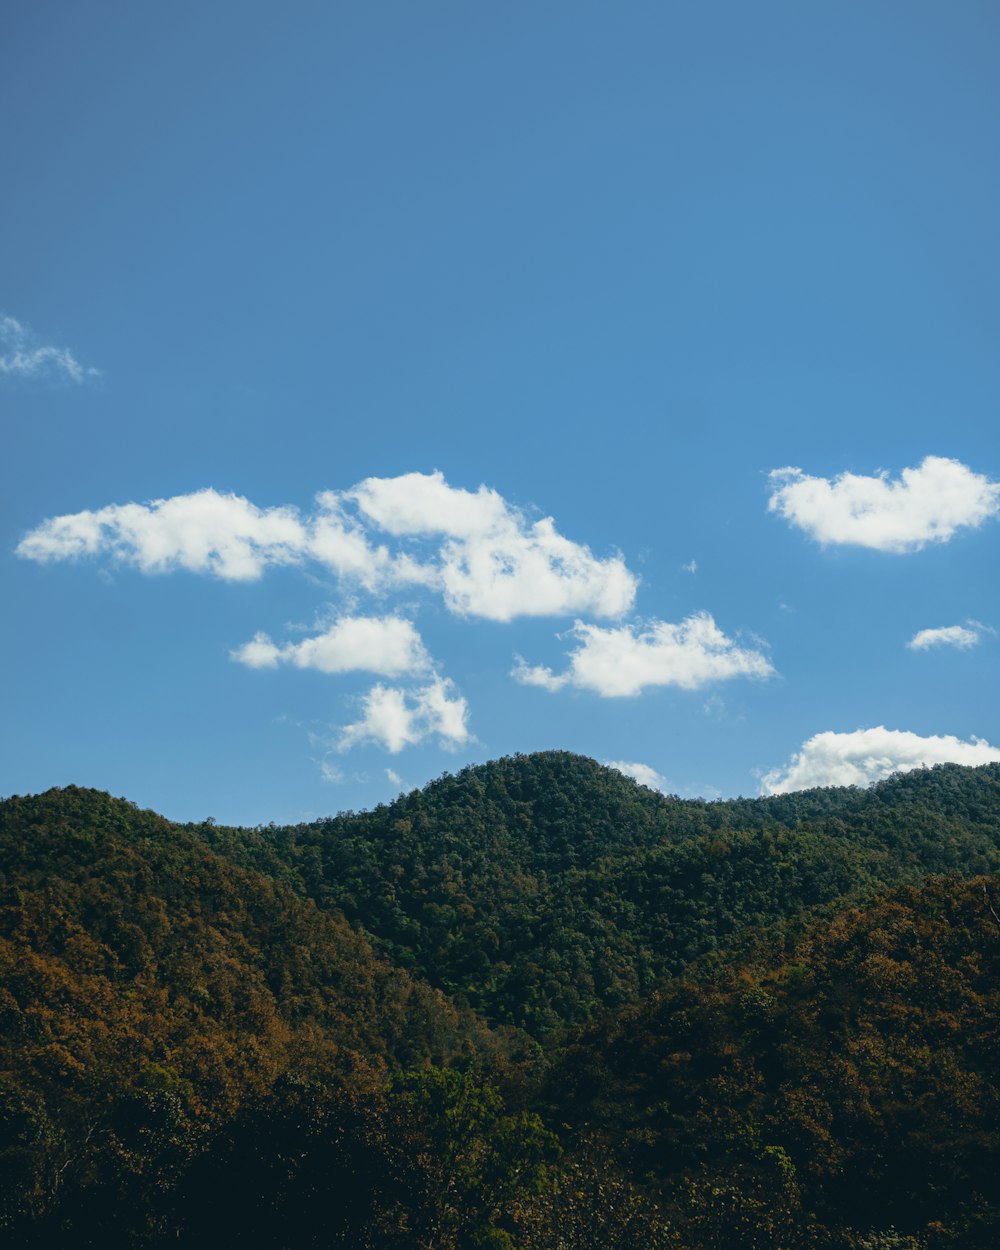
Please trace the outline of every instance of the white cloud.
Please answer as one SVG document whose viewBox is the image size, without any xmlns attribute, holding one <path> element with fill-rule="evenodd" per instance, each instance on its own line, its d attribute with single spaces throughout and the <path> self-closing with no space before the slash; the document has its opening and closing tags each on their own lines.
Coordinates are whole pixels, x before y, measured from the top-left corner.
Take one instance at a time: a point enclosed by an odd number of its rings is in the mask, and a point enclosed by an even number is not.
<svg viewBox="0 0 1000 1250">
<path fill-rule="evenodd" d="M 404 783 L 402 778 L 396 771 L 391 768 L 386 768 L 385 773 L 387 780 L 393 785 L 403 789 L 404 787 Z"/>
<path fill-rule="evenodd" d="M 499 494 L 483 485 L 475 492 L 449 486 L 440 472 L 429 474 L 414 472 L 391 478 L 367 478 L 343 495 L 357 502 L 361 512 L 382 531 L 399 536 L 444 534 L 450 537 L 464 539 L 492 532 L 506 524 L 514 513 Z"/>
<path fill-rule="evenodd" d="M 536 522 L 529 529 L 507 526 L 503 530 L 461 542 L 449 541 L 442 550 L 442 571 L 446 605 L 455 613 L 505 622 L 519 616 L 567 615 L 584 611 L 600 617 L 619 616 L 633 603 L 637 582 L 620 557 L 599 560 L 586 548 L 559 535 L 550 517 Z"/>
<path fill-rule="evenodd" d="M 355 582 L 366 590 L 375 591 L 401 585 L 424 585 L 440 588 L 440 574 L 436 568 L 415 559 L 408 553 L 392 553 L 384 544 L 372 545 L 359 520 L 350 516 L 344 505 L 345 496 L 333 491 L 322 491 L 317 496 L 317 513 L 308 522 L 301 553 L 304 558 L 314 559 L 347 580 Z"/>
<path fill-rule="evenodd" d="M 423 684 L 402 687 L 377 684 L 362 698 L 362 718 L 340 730 L 335 746 L 342 751 L 370 741 L 395 754 L 436 734 L 442 747 L 454 748 L 469 740 L 467 700 L 455 693 L 452 681 L 439 676 L 414 624 L 398 616 L 376 617 L 344 616 L 318 635 L 279 647 L 263 632 L 230 654 L 232 658 L 253 668 L 273 668 L 283 663 L 331 674 L 368 670 L 387 677 L 423 678 Z M 340 780 L 340 769 L 324 763 L 324 780 Z"/>
<path fill-rule="evenodd" d="M 776 794 L 822 786 L 863 786 L 897 772 L 948 762 L 967 765 L 977 765 L 1000 760 L 1000 750 L 981 739 L 973 738 L 968 741 L 949 735 L 923 737 L 912 732 L 891 730 L 881 726 L 847 733 L 829 732 L 818 733 L 806 741 L 786 766 L 767 773 L 760 782 L 763 794 Z"/>
<path fill-rule="evenodd" d="M 980 642 L 984 627 L 975 622 L 968 622 L 966 626 L 958 625 L 924 629 L 917 632 L 906 644 L 910 650 L 924 650 L 941 646 L 948 646 L 960 649 L 969 649 Z"/>
<path fill-rule="evenodd" d="M 692 559 L 687 563 L 681 566 L 682 571 L 684 571 L 693 574 L 697 572 L 698 565 L 696 560 Z"/>
<path fill-rule="evenodd" d="M 908 642 L 911 651 L 926 651 L 932 646 L 957 646 L 964 650 L 976 645 L 980 638 L 979 630 L 968 629 L 963 625 L 944 625 L 937 629 L 920 629 Z"/>
<path fill-rule="evenodd" d="M 555 692 L 562 689 L 572 681 L 571 674 L 556 675 L 546 665 L 530 665 L 520 656 L 515 656 L 516 663 L 510 674 L 521 684 L 536 686 L 551 692 Z"/>
<path fill-rule="evenodd" d="M 554 691 L 568 685 L 594 691 L 605 697 L 633 696 L 650 686 L 675 686 L 689 690 L 738 676 L 767 677 L 774 673 L 772 665 L 761 651 L 740 647 L 722 632 L 708 613 L 698 613 L 677 624 L 655 620 L 640 632 L 635 626 L 604 628 L 577 621 L 572 632 L 581 644 L 570 654 L 570 668 L 559 676 L 544 666 L 530 666 L 520 659 L 512 674 L 518 681 Z"/>
<path fill-rule="evenodd" d="M 423 586 L 442 593 L 447 607 L 456 614 L 505 621 L 524 615 L 567 615 L 578 612 L 615 617 L 631 607 L 638 582 L 619 555 L 599 560 L 587 547 L 560 536 L 551 517 L 532 522 L 486 486 L 474 493 L 448 486 L 441 474 L 411 474 L 386 479 L 370 478 L 348 492 L 321 491 L 314 514 L 304 517 L 293 507 L 258 508 L 243 497 L 210 489 L 143 504 L 117 505 L 48 519 L 24 537 L 17 550 L 21 556 L 43 562 L 104 554 L 153 574 L 181 568 L 230 580 L 253 580 L 271 565 L 315 561 L 354 584 L 373 592 L 401 586 Z M 373 541 L 364 526 L 373 525 L 394 539 L 422 540 L 417 551 Z"/>
<path fill-rule="evenodd" d="M 616 770 L 632 778 L 642 785 L 654 790 L 665 792 L 666 779 L 653 768 L 643 763 L 622 761 L 606 761 L 606 766 Z"/>
<path fill-rule="evenodd" d="M 40 344 L 26 327 L 12 317 L 0 316 L 0 375 L 30 378 L 39 377 L 61 377 L 80 384 L 88 377 L 97 377 L 101 374 L 96 369 L 83 367 L 69 349 Z"/>
<path fill-rule="evenodd" d="M 244 498 L 207 489 L 191 494 L 140 504 L 112 505 L 101 509 L 52 518 L 29 533 L 17 547 L 18 555 L 41 562 L 77 558 L 107 553 L 120 562 L 134 565 L 146 573 L 166 573 L 178 568 L 214 575 L 224 580 L 247 581 L 259 578 L 265 566 L 298 562 L 307 541 L 306 530 L 294 509 L 281 507 L 259 509 Z"/>
<path fill-rule="evenodd" d="M 231 657 L 252 668 L 274 668 L 281 662 L 330 674 L 354 671 L 368 671 L 391 677 L 426 672 L 430 667 L 430 658 L 417 631 L 411 622 L 396 616 L 378 617 L 342 617 L 322 633 L 299 642 L 278 646 L 264 633 L 259 633 L 250 641 L 231 653 Z"/>
<path fill-rule="evenodd" d="M 918 550 L 932 542 L 947 542 L 961 527 L 977 527 L 1000 510 L 1000 484 L 970 470 L 957 460 L 928 455 L 917 468 L 904 468 L 898 480 L 891 480 L 885 471 L 869 477 L 845 472 L 832 479 L 810 476 L 794 466 L 775 470 L 769 475 L 774 487 L 768 509 L 776 512 L 824 544 L 854 544 L 877 550 L 899 553 Z"/>
<path fill-rule="evenodd" d="M 599 616 L 618 616 L 632 605 L 638 581 L 619 556 L 599 560 L 587 547 L 560 536 L 551 517 L 530 522 L 521 510 L 507 503 L 498 493 L 481 485 L 476 493 L 450 487 L 439 472 L 431 474 L 412 473 L 389 479 L 369 478 L 344 495 L 356 502 L 362 514 L 380 529 L 397 537 L 444 536 L 438 555 L 441 582 L 447 607 L 457 614 L 506 622 L 518 616 L 561 615 L 584 611 Z"/>
<path fill-rule="evenodd" d="M 471 736 L 468 727 L 468 705 L 463 697 L 454 693 L 454 686 L 450 680 L 436 677 L 428 685 L 412 690 L 376 685 L 362 698 L 362 719 L 343 728 L 339 741 L 339 749 L 346 750 L 360 743 L 374 742 L 393 754 L 436 735 L 441 745 L 450 748 L 458 747 L 469 741 Z"/>
</svg>

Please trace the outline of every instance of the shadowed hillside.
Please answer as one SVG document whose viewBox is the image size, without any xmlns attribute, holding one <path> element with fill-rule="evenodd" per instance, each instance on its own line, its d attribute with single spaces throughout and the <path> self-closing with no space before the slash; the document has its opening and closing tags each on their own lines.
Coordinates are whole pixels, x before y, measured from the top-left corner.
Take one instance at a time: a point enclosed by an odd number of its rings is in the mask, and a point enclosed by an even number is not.
<svg viewBox="0 0 1000 1250">
<path fill-rule="evenodd" d="M 1000 1235 L 1000 1208 L 996 1180 L 1000 1149 L 1000 878 L 960 882 L 943 878 L 900 890 L 863 909 L 849 909 L 765 962 L 736 968 L 712 983 L 680 980 L 583 1032 L 558 1058 L 542 1101 L 548 1115 L 581 1133 L 601 1133 L 607 1151 L 652 1185 L 692 1244 L 735 1250 L 763 1245 L 814 1246 L 854 1244 L 834 1232 L 839 1228 L 899 1230 L 900 1240 L 859 1241 L 859 1245 L 992 1247 Z"/>
</svg>

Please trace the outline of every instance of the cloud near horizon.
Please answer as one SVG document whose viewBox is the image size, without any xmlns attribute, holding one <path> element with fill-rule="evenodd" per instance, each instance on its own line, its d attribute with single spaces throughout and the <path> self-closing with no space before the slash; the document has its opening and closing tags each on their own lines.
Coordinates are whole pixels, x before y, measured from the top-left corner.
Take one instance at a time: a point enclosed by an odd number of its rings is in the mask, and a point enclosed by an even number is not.
<svg viewBox="0 0 1000 1250">
<path fill-rule="evenodd" d="M 974 737 L 966 741 L 950 735 L 934 735 L 923 737 L 912 732 L 891 730 L 879 726 L 846 733 L 830 731 L 819 733 L 808 739 L 786 765 L 765 774 L 761 780 L 761 794 L 772 795 L 825 786 L 865 786 L 898 772 L 903 772 L 940 763 L 979 765 L 1000 760 L 1000 750 L 982 739 Z"/>
<path fill-rule="evenodd" d="M 182 569 L 233 581 L 255 581 L 270 566 L 318 563 L 349 583 L 371 592 L 421 586 L 441 593 L 447 608 L 456 615 L 508 622 L 520 616 L 568 615 L 581 611 L 600 617 L 620 616 L 632 606 L 639 581 L 618 555 L 598 559 L 587 546 L 562 537 L 551 517 L 534 521 L 484 485 L 476 493 L 452 487 L 439 472 L 367 479 L 346 492 L 321 491 L 312 514 L 304 516 L 292 506 L 259 508 L 243 497 L 209 489 L 142 504 L 131 503 L 49 518 L 27 534 L 17 547 L 18 555 L 41 563 L 104 556 L 154 575 Z M 398 540 L 392 550 L 382 538 Z"/>
<path fill-rule="evenodd" d="M 569 668 L 560 675 L 545 666 L 530 666 L 520 656 L 512 674 L 520 683 L 554 691 L 570 686 L 595 692 L 604 697 L 632 697 L 649 687 L 673 686 L 692 691 L 714 682 L 741 676 L 763 678 L 773 675 L 775 669 L 762 651 L 741 647 L 719 629 L 711 615 L 703 611 L 676 623 L 654 620 L 646 628 L 630 625 L 606 628 L 577 621 L 571 633 L 581 644 L 569 655 Z"/>
<path fill-rule="evenodd" d="M 89 378 L 100 377 L 100 370 L 82 366 L 70 350 L 40 343 L 27 327 L 13 317 L 0 315 L 0 375 L 25 378 L 54 377 L 65 379 L 78 384 Z"/>
<path fill-rule="evenodd" d="M 956 460 L 928 455 L 917 468 L 904 468 L 898 480 L 891 480 L 885 471 L 869 477 L 846 472 L 831 479 L 810 476 L 797 467 L 778 468 L 769 474 L 773 488 L 768 507 L 824 545 L 855 545 L 895 554 L 918 551 L 930 543 L 948 542 L 960 528 L 976 528 L 1000 511 L 1000 483 L 978 474 Z"/>
<path fill-rule="evenodd" d="M 643 786 L 662 793 L 666 792 L 665 788 L 667 784 L 666 778 L 650 766 L 639 762 L 619 761 L 605 760 L 606 767 L 612 768 L 631 778 Z"/>
</svg>

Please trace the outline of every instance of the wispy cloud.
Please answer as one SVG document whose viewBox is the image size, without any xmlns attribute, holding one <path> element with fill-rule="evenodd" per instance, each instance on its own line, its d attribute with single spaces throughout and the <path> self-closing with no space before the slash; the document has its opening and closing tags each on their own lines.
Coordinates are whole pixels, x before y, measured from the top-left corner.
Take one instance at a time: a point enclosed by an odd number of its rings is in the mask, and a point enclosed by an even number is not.
<svg viewBox="0 0 1000 1250">
<path fill-rule="evenodd" d="M 940 647 L 950 647 L 960 649 L 968 649 L 980 643 L 983 633 L 994 633 L 993 629 L 978 622 L 969 620 L 963 625 L 929 628 L 918 631 L 906 644 L 909 649 L 917 651 Z"/>
<path fill-rule="evenodd" d="M 819 786 L 863 786 L 892 774 L 939 763 L 977 765 L 1000 760 L 1000 750 L 982 739 L 974 738 L 966 741 L 950 735 L 921 736 L 911 732 L 892 730 L 880 726 L 844 733 L 830 731 L 819 733 L 807 740 L 787 764 L 764 775 L 760 782 L 763 794 L 780 794 Z"/>
<path fill-rule="evenodd" d="M 918 467 L 904 469 L 897 480 L 891 480 L 886 472 L 865 476 L 845 472 L 831 479 L 806 475 L 801 469 L 791 467 L 774 470 L 769 476 L 774 488 L 768 507 L 824 544 L 851 544 L 887 552 L 900 553 L 916 551 L 930 543 L 947 542 L 961 528 L 975 528 L 1000 511 L 1000 485 L 953 459 L 928 455 Z"/>
<path fill-rule="evenodd" d="M 42 343 L 27 327 L 12 317 L 0 315 L 0 376 L 23 378 L 59 378 L 79 384 L 90 378 L 100 377 L 99 370 L 82 366 L 70 350 Z"/>
<path fill-rule="evenodd" d="M 775 670 L 762 651 L 740 646 L 720 630 L 711 615 L 701 612 L 678 623 L 652 621 L 645 627 L 630 625 L 606 628 L 577 621 L 571 633 L 580 643 L 569 657 L 569 669 L 558 675 L 545 666 L 530 666 L 520 657 L 512 675 L 523 684 L 539 686 L 552 692 L 568 686 L 591 690 L 605 697 L 635 696 L 648 687 L 673 686 L 691 690 L 734 677 L 769 677 Z"/>
</svg>

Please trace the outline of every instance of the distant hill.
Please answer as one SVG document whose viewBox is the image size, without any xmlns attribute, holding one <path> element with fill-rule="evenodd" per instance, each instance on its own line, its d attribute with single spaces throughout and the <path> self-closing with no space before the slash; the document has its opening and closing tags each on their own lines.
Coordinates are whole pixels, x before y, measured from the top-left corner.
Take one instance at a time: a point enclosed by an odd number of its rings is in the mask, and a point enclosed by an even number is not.
<svg viewBox="0 0 1000 1250">
<path fill-rule="evenodd" d="M 496 1023 L 513 1024 L 539 1036 L 636 998 L 707 951 L 732 945 L 742 932 L 802 920 L 804 914 L 935 873 L 954 871 L 966 876 L 1000 869 L 1000 764 L 973 769 L 947 765 L 898 775 L 869 789 L 821 789 L 770 798 L 707 802 L 665 797 L 586 757 L 548 751 L 470 767 L 371 811 L 296 826 L 237 830 L 202 825 L 189 830 L 227 858 L 265 873 L 360 925 L 394 963 L 412 970 Z"/>
</svg>

